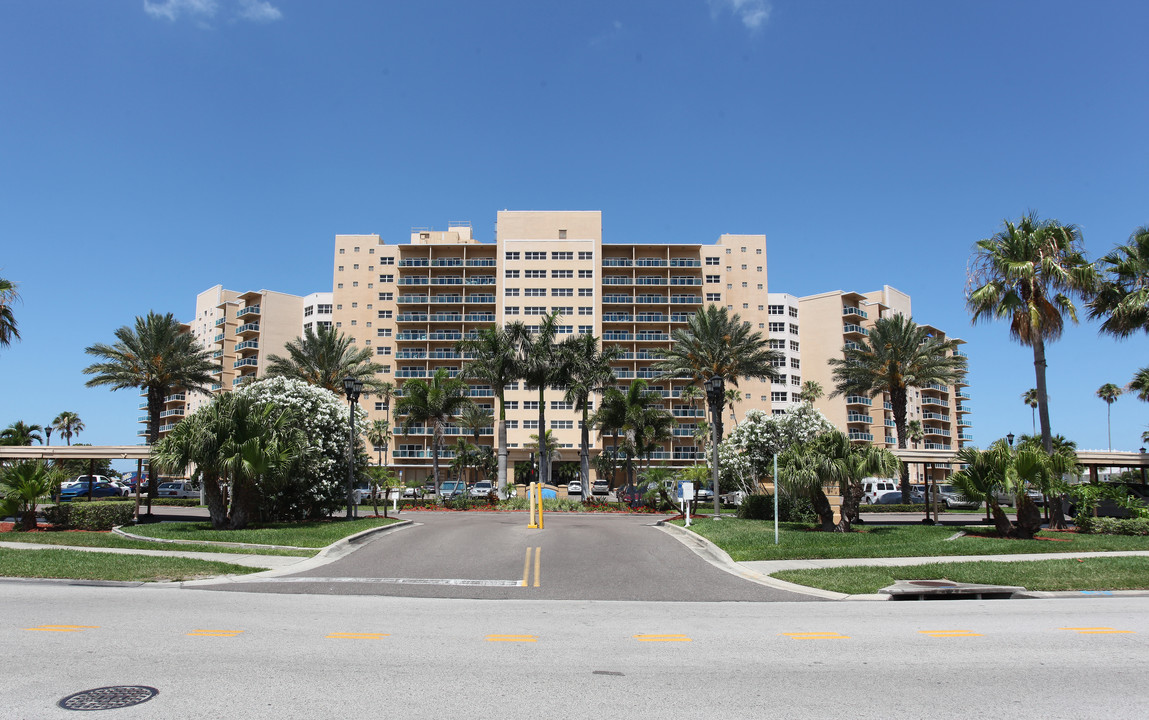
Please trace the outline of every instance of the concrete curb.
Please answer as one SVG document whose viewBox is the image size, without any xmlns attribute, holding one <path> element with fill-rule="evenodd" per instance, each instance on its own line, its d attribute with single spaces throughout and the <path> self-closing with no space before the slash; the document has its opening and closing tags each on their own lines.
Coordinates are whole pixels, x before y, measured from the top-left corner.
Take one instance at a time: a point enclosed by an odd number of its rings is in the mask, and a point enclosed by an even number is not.
<svg viewBox="0 0 1149 720">
<path fill-rule="evenodd" d="M 265 545 L 246 543 L 235 543 L 215 541 L 202 541 L 178 539 L 157 538 L 129 533 L 123 530 L 123 526 L 114 526 L 112 532 L 125 538 L 142 541 L 171 544 L 217 546 L 241 548 L 297 550 L 317 550 L 317 548 L 311 548 L 295 546 Z"/>
<path fill-rule="evenodd" d="M 860 599 L 888 599 L 887 597 L 863 596 L 855 596 L 813 588 L 783 581 L 758 572 L 733 561 L 726 552 L 708 540 L 685 528 L 660 520 L 656 526 L 674 537 L 688 547 L 697 555 L 713 566 L 731 574 L 754 583 L 775 589 L 831 600 Z"/>
</svg>

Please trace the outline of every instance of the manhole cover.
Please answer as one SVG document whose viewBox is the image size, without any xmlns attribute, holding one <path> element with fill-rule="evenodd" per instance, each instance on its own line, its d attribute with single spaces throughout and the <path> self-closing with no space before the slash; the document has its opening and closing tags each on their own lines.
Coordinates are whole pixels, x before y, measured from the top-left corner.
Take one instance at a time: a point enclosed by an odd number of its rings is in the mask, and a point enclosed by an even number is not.
<svg viewBox="0 0 1149 720">
<path fill-rule="evenodd" d="M 932 587 L 957 587 L 956 583 L 948 581 L 936 580 L 921 580 L 919 581 L 910 581 L 910 584 L 917 586 Z"/>
<path fill-rule="evenodd" d="M 112 686 L 88 690 L 73 694 L 64 698 L 58 702 L 58 706 L 64 709 L 80 711 L 106 710 L 138 705 L 151 699 L 158 694 L 158 689 L 146 686 Z"/>
</svg>

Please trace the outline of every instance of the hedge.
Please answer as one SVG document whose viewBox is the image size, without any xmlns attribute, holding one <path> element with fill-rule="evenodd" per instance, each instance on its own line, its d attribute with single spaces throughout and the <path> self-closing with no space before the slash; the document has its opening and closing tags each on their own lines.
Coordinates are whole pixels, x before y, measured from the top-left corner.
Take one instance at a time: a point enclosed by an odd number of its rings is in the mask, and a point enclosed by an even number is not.
<svg viewBox="0 0 1149 720">
<path fill-rule="evenodd" d="M 1078 532 L 1092 534 L 1127 535 L 1145 536 L 1149 534 L 1149 518 L 1128 518 L 1094 517 L 1081 514 L 1073 520 Z"/>
<path fill-rule="evenodd" d="M 101 531 L 111 530 L 114 526 L 130 524 L 134 516 L 134 506 L 119 502 L 93 502 L 91 503 L 67 503 L 44 508 L 43 513 L 47 521 L 59 528 Z"/>
<path fill-rule="evenodd" d="M 199 500 L 192 498 L 178 498 L 164 497 L 162 498 L 155 498 L 151 501 L 153 506 L 198 507 L 203 507 L 203 505 Z M 95 500 L 95 502 L 126 503 L 133 503 L 134 508 L 135 495 L 110 497 Z M 79 496 L 68 502 L 87 502 L 86 496 Z M 147 504 L 147 495 L 141 495 L 140 500 L 141 507 Z"/>
</svg>

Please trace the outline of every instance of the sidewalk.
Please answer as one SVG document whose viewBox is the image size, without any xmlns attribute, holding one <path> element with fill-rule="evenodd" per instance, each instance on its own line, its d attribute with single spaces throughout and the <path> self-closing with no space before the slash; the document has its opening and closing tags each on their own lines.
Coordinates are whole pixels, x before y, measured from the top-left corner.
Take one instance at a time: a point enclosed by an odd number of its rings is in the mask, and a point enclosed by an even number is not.
<svg viewBox="0 0 1149 720">
<path fill-rule="evenodd" d="M 223 562 L 264 569 L 283 569 L 313 558 L 305 557 L 224 553 L 137 549 L 72 546 L 0 541 L 0 547 L 11 549 L 25 549 L 29 550 L 42 549 L 73 550 L 80 551 L 187 558 Z"/>
<path fill-rule="evenodd" d="M 1005 555 L 935 556 L 921 557 L 812 559 L 802 559 L 763 561 L 745 561 L 736 564 L 749 570 L 765 575 L 784 570 L 829 568 L 836 567 L 875 566 L 887 567 L 920 565 L 938 563 L 977 562 L 981 561 L 1012 562 L 1099 557 L 1137 556 L 1149 556 L 1149 551 L 1110 551 L 1104 552 L 1011 554 Z"/>
</svg>

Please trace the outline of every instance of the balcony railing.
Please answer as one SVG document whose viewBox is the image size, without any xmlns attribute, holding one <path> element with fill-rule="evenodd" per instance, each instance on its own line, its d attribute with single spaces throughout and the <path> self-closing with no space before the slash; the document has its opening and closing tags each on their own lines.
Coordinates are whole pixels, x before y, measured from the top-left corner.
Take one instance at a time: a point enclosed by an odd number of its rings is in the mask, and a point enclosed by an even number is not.
<svg viewBox="0 0 1149 720">
<path fill-rule="evenodd" d="M 669 263 L 666 259 L 658 258 L 639 258 L 634 261 L 634 267 L 667 267 Z"/>
<path fill-rule="evenodd" d="M 923 405 L 928 404 L 935 405 L 939 405 L 945 407 L 949 407 L 949 401 L 941 399 L 930 396 L 923 396 L 921 400 Z"/>
<path fill-rule="evenodd" d="M 851 395 L 844 398 L 847 405 L 854 404 L 868 406 L 866 407 L 872 406 L 872 399 L 862 396 Z"/>
<path fill-rule="evenodd" d="M 843 315 L 851 315 L 860 317 L 864 319 L 868 318 L 868 314 L 857 307 L 848 306 L 843 308 Z"/>
<path fill-rule="evenodd" d="M 854 333 L 868 336 L 869 332 L 866 328 L 852 323 L 848 323 L 843 326 L 843 333 Z"/>
<path fill-rule="evenodd" d="M 847 423 L 858 423 L 873 424 L 873 417 L 869 415 L 849 413 L 847 417 Z"/>
<path fill-rule="evenodd" d="M 497 267 L 497 260 L 494 258 L 472 258 L 465 261 L 465 267 Z"/>
<path fill-rule="evenodd" d="M 950 416 L 946 414 L 937 413 L 929 412 L 924 412 L 923 415 L 923 419 L 941 421 L 946 422 L 950 422 Z"/>
<path fill-rule="evenodd" d="M 186 393 L 176 393 L 169 395 L 163 399 L 164 403 L 186 400 Z"/>
<path fill-rule="evenodd" d="M 240 351 L 254 349 L 258 349 L 259 344 L 259 340 L 248 340 L 236 344 L 235 349 L 236 351 Z"/>
<path fill-rule="evenodd" d="M 404 259 L 400 259 L 397 264 L 400 267 L 427 267 L 430 263 L 429 258 L 406 258 Z"/>
<path fill-rule="evenodd" d="M 702 296 L 682 295 L 672 295 L 670 298 L 670 304 L 702 304 Z"/>
<path fill-rule="evenodd" d="M 854 431 L 850 431 L 848 434 L 848 438 L 853 441 L 860 441 L 873 442 L 873 435 L 869 433 Z"/>
<path fill-rule="evenodd" d="M 622 295 L 612 294 L 606 295 L 604 294 L 601 301 L 605 304 L 632 304 L 634 300 L 632 296 L 628 295 Z"/>
<path fill-rule="evenodd" d="M 261 311 L 260 305 L 256 305 L 252 306 L 246 306 L 237 310 L 236 315 L 238 319 L 250 314 L 258 315 Z"/>
<path fill-rule="evenodd" d="M 632 267 L 632 261 L 628 258 L 603 258 L 602 267 Z"/>
<path fill-rule="evenodd" d="M 249 367 L 254 367 L 258 366 L 258 359 L 254 357 L 249 358 L 243 358 L 235 361 L 232 368 Z"/>
<path fill-rule="evenodd" d="M 257 323 L 247 323 L 237 328 L 236 334 L 242 334 L 250 332 L 258 332 L 260 329 L 260 325 Z"/>
<path fill-rule="evenodd" d="M 669 262 L 670 267 L 701 267 L 702 265 L 700 260 L 693 258 L 671 258 Z"/>
<path fill-rule="evenodd" d="M 397 285 L 402 286 L 422 286 L 431 284 L 427 276 L 404 276 L 399 278 Z"/>
</svg>

